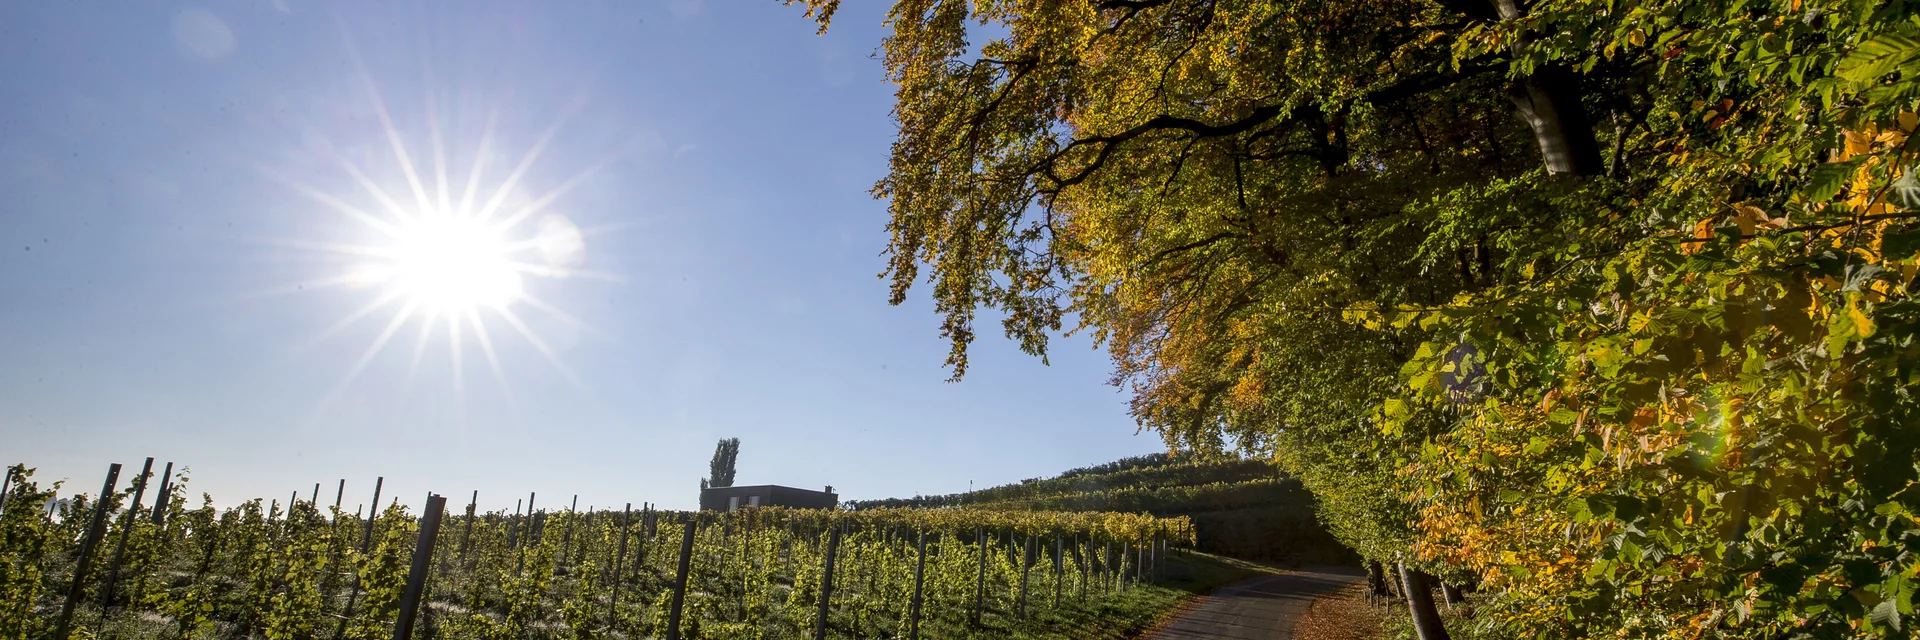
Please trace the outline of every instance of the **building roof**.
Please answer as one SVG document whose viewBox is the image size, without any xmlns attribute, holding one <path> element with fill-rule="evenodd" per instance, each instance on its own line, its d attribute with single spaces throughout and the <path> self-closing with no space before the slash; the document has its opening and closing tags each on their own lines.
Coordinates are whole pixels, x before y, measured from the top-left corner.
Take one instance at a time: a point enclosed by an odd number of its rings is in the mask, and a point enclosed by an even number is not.
<svg viewBox="0 0 1920 640">
<path fill-rule="evenodd" d="M 836 495 L 835 492 L 829 491 L 806 489 L 782 485 L 765 484 L 761 485 L 735 485 L 724 487 L 710 487 L 706 490 L 713 491 L 740 490 L 755 489 L 778 489 L 786 491 L 793 491 L 814 493 L 826 495 Z"/>
</svg>

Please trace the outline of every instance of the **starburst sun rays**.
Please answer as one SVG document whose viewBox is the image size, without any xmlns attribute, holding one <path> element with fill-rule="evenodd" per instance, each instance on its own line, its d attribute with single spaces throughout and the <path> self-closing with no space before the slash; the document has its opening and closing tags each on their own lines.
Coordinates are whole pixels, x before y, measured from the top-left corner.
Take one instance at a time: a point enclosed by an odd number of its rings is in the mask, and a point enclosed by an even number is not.
<svg viewBox="0 0 1920 640">
<path fill-rule="evenodd" d="M 410 385 L 435 337 L 445 335 L 456 397 L 465 404 L 464 358 L 470 335 L 509 402 L 512 397 L 495 334 L 505 331 L 517 336 L 578 388 L 585 386 L 522 313 L 529 308 L 580 331 L 598 334 L 570 313 L 536 295 L 539 281 L 585 277 L 614 281 L 610 275 L 581 269 L 587 236 L 564 216 L 546 211 L 553 203 L 632 149 L 631 145 L 531 199 L 519 195 L 522 182 L 581 102 L 561 113 L 502 179 L 490 183 L 487 172 L 498 117 L 488 116 L 463 187 L 457 190 L 449 185 L 447 150 L 438 117 L 425 118 L 432 159 L 431 176 L 423 176 L 371 76 L 361 69 L 364 87 L 401 175 L 406 190 L 385 188 L 359 164 L 336 152 L 330 154 L 367 198 L 378 205 L 372 211 L 349 202 L 356 196 L 332 194 L 265 167 L 266 175 L 356 223 L 368 240 L 354 243 L 291 241 L 282 243 L 334 256 L 337 270 L 316 282 L 323 287 L 341 287 L 365 291 L 370 299 L 313 338 L 316 344 L 359 324 L 384 319 L 379 330 L 320 406 L 336 401 L 410 323 L 418 326 L 406 374 Z M 435 96 L 429 89 L 426 109 L 437 114 Z"/>
</svg>

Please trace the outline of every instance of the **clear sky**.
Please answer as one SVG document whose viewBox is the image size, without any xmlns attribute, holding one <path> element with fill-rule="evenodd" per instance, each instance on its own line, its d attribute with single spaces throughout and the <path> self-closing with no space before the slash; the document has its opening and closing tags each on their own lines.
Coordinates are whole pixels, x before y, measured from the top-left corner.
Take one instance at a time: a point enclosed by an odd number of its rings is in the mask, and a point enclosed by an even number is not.
<svg viewBox="0 0 1920 640">
<path fill-rule="evenodd" d="M 386 477 L 386 494 L 417 505 L 429 490 L 463 504 L 472 489 L 489 510 L 537 490 L 541 505 L 636 503 L 692 508 L 716 438 L 741 437 L 738 484 L 833 485 L 845 500 L 961 491 L 1162 449 L 1153 433 L 1137 435 L 1103 353 L 1081 338 L 1058 341 L 1051 367 L 1017 352 L 986 317 L 968 378 L 948 384 L 937 318 L 921 289 L 901 308 L 886 305 L 884 203 L 869 197 L 892 142 L 891 91 L 873 54 L 883 35 L 884 3 L 849 1 L 823 38 L 798 10 L 767 0 L 490 4 L 273 1 L 191 3 L 0 3 L 0 460 L 39 467 L 39 480 L 69 479 L 64 494 L 95 491 L 109 461 L 137 468 L 146 455 L 192 467 L 192 492 L 210 492 L 221 505 L 348 482 L 347 507 L 367 501 L 375 476 Z M 497 195 L 495 245 L 512 247 L 512 274 L 409 272 L 423 211 L 478 216 Z M 450 283 L 485 302 L 465 305 L 422 290 Z M 456 338 L 445 319 L 473 311 Z"/>
</svg>

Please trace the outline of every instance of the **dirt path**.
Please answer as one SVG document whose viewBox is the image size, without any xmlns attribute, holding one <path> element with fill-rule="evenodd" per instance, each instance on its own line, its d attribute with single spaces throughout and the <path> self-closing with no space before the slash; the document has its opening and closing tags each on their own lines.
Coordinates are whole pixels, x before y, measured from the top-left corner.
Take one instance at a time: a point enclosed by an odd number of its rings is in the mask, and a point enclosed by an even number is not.
<svg viewBox="0 0 1920 640">
<path fill-rule="evenodd" d="M 1358 569 L 1326 567 L 1302 570 L 1258 578 L 1222 588 L 1212 594 L 1198 598 L 1173 619 L 1155 631 L 1144 636 L 1141 640 L 1191 640 L 1214 639 L 1249 640 L 1284 640 L 1292 638 L 1293 625 L 1318 596 L 1365 579 L 1365 574 Z"/>
</svg>

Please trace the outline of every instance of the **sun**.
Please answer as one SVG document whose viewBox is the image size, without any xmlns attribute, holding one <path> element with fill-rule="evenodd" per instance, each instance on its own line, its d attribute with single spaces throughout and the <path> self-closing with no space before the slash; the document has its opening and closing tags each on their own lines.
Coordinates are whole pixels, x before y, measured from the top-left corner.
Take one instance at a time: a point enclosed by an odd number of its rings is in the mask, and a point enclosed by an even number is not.
<svg viewBox="0 0 1920 640">
<path fill-rule="evenodd" d="M 539 135 L 516 164 L 489 166 L 495 130 L 491 115 L 470 151 L 463 188 L 442 135 L 432 92 L 424 119 L 427 140 L 407 141 L 396 126 L 377 87 L 363 69 L 366 90 L 400 175 L 372 176 L 353 154 L 330 154 L 359 187 L 360 194 L 316 188 L 302 180 L 262 166 L 263 173 L 355 223 L 363 235 L 349 243 L 288 239 L 283 243 L 328 254 L 338 269 L 301 290 L 340 287 L 366 295 L 366 302 L 312 339 L 317 344 L 366 321 L 380 325 L 378 332 L 320 406 L 330 405 L 393 343 L 403 341 L 402 328 L 415 326 L 406 380 L 410 384 L 432 342 L 444 342 L 456 398 L 465 398 L 464 363 L 475 346 L 509 401 L 512 397 L 500 352 L 502 334 L 517 336 L 577 387 L 585 386 L 535 328 L 560 326 L 528 322 L 530 312 L 566 326 L 569 331 L 602 335 L 543 297 L 539 282 L 584 278 L 618 282 L 616 277 L 583 268 L 588 235 L 554 208 L 561 198 L 638 146 L 640 137 L 581 171 L 535 194 L 522 191 L 531 171 L 572 109 Z M 427 162 L 417 162 L 414 150 L 427 149 Z"/>
<path fill-rule="evenodd" d="M 390 230 L 390 241 L 360 275 L 364 283 L 387 287 L 406 303 L 429 316 L 466 315 L 482 309 L 503 309 L 521 300 L 525 294 L 522 267 L 514 256 L 532 245 L 510 241 L 502 229 L 477 218 L 444 212 L 434 212 L 409 218 Z"/>
</svg>

